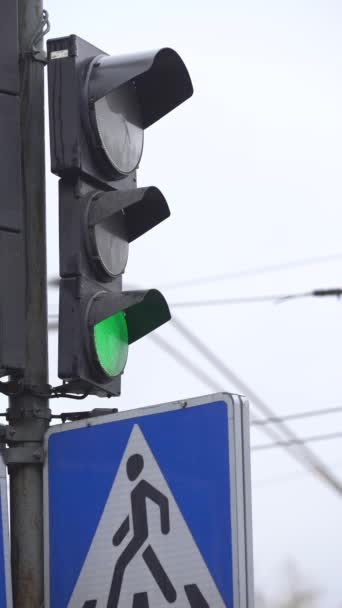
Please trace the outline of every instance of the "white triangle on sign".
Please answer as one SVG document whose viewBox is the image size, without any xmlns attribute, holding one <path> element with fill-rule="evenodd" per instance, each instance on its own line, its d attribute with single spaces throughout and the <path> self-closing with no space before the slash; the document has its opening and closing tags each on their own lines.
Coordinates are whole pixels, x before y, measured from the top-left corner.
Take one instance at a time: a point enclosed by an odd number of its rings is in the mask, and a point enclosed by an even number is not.
<svg viewBox="0 0 342 608">
<path fill-rule="evenodd" d="M 139 427 L 135 423 L 130 436 L 100 520 L 78 579 L 68 604 L 68 608 L 166 608 L 170 606 L 177 608 L 227 608 L 206 565 L 160 469 Z M 127 463 L 130 457 L 132 463 L 138 454 L 143 467 L 137 471 L 135 479 L 129 480 Z M 132 515 L 132 492 L 136 487 L 134 508 L 134 527 Z M 169 529 L 165 529 L 165 511 L 168 511 Z M 122 533 L 117 534 L 114 545 L 113 538 L 120 529 Z M 120 563 L 122 576 L 118 575 Z M 164 524 L 162 524 L 162 511 L 164 515 Z M 113 583 L 114 571 L 116 575 Z"/>
</svg>

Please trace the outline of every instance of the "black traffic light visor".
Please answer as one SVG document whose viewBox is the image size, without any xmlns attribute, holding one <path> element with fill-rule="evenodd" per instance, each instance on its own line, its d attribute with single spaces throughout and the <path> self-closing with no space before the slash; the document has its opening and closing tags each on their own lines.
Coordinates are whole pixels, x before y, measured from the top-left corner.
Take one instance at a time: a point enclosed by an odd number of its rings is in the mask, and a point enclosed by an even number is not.
<svg viewBox="0 0 342 608">
<path fill-rule="evenodd" d="M 141 109 L 143 129 L 148 127 L 189 98 L 194 93 L 190 77 L 186 67 L 179 55 L 173 50 L 169 48 L 164 48 L 160 50 L 116 57 L 103 55 L 94 58 L 90 65 L 88 75 L 88 100 L 95 102 L 104 97 L 118 87 L 129 81 L 134 81 Z"/>
<path fill-rule="evenodd" d="M 145 336 L 171 319 L 171 316 L 168 305 L 163 295 L 155 289 L 144 291 L 137 291 L 123 292 L 117 295 L 113 293 L 105 292 L 99 292 L 93 300 L 89 309 L 88 316 L 88 324 L 92 326 L 119 312 L 124 311 L 126 319 L 128 331 L 128 345 Z"/>
<path fill-rule="evenodd" d="M 134 190 L 122 191 L 110 191 L 92 199 L 88 213 L 88 225 L 93 226 L 105 220 L 119 212 L 124 211 L 125 217 L 126 231 L 128 242 L 131 242 L 170 216 L 170 211 L 167 203 L 163 195 L 157 187 L 148 187 L 146 188 L 138 188 Z"/>
</svg>

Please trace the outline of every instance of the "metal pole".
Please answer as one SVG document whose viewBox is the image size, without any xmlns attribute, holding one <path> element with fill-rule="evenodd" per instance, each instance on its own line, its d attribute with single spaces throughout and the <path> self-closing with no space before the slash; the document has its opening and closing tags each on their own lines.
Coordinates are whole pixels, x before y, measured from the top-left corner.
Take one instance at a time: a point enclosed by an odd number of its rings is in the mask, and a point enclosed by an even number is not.
<svg viewBox="0 0 342 608">
<path fill-rule="evenodd" d="M 42 39 L 37 42 L 37 34 L 41 23 L 43 7 L 42 0 L 19 0 L 19 19 L 21 134 L 22 179 L 24 198 L 24 226 L 26 281 L 26 365 L 24 377 L 24 392 L 18 396 L 10 398 L 8 416 L 10 426 L 8 431 L 13 440 L 10 445 L 18 456 L 18 464 L 9 464 L 12 570 L 14 608 L 40 608 L 44 603 L 43 520 L 42 469 L 42 444 L 44 433 L 49 423 L 48 399 L 35 395 L 34 387 L 44 387 L 48 381 L 47 318 L 45 203 L 44 97 L 44 64 L 34 56 L 32 45 L 37 43 L 38 48 L 42 49 Z"/>
</svg>

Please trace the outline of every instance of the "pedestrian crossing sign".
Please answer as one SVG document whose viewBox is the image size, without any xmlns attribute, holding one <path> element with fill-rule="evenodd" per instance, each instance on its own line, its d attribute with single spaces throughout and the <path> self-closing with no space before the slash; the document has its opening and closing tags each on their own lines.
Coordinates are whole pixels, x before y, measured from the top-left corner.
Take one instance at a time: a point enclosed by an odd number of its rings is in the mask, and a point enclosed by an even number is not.
<svg viewBox="0 0 342 608">
<path fill-rule="evenodd" d="M 103 416 L 51 428 L 46 437 L 47 458 L 44 479 L 46 543 L 45 547 L 46 565 L 45 606 L 51 608 L 245 608 L 253 607 L 248 420 L 248 406 L 241 396 L 218 394 L 206 397 Z"/>
</svg>

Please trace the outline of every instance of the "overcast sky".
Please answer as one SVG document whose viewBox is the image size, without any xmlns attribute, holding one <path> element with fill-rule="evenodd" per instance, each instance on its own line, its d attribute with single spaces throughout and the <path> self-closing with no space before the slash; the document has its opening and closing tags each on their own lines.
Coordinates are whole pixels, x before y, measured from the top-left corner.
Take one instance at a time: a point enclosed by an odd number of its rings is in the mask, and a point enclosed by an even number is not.
<svg viewBox="0 0 342 608">
<path fill-rule="evenodd" d="M 139 186 L 157 185 L 165 195 L 171 208 L 171 218 L 131 246 L 125 282 L 154 288 L 180 281 L 342 252 L 341 232 L 342 102 L 342 3 L 337 0 L 244 0 L 180 1 L 46 0 L 51 22 L 51 38 L 76 33 L 112 55 L 169 46 L 180 52 L 192 76 L 195 96 L 148 130 L 138 178 Z M 175 314 L 280 415 L 342 405 L 341 360 L 341 302 L 333 299 L 317 300 L 304 299 L 276 305 L 269 303 L 215 307 L 175 309 Z M 341 564 L 341 498 L 318 478 L 304 471 L 282 448 L 252 453 L 254 550 L 256 586 L 271 594 L 281 588 L 284 562 L 295 559 L 306 580 L 322 592 L 320 607 L 340 608 L 342 591 Z M 111 402 L 89 397 L 78 409 L 106 406 L 128 409 L 213 392 L 148 338 L 132 346 L 123 380 L 121 397 Z M 320 287 L 341 286 L 342 257 L 325 263 L 176 289 L 163 289 L 170 303 L 188 300 L 300 292 Z M 58 275 L 57 178 L 50 174 L 47 145 L 47 200 L 49 276 Z M 240 389 L 225 379 L 168 324 L 158 334 L 210 374 L 215 388 L 238 393 Z M 291 427 L 302 437 L 341 430 L 342 414 L 299 421 Z M 312 443 L 312 448 L 342 481 L 341 440 Z M 57 336 L 53 334 L 50 343 L 50 382 L 57 383 Z M 49 313 L 58 313 L 58 293 L 50 291 Z M 64 401 L 55 405 L 55 411 L 77 409 L 77 403 Z M 270 441 L 261 432 L 252 430 L 252 445 Z"/>
</svg>

